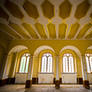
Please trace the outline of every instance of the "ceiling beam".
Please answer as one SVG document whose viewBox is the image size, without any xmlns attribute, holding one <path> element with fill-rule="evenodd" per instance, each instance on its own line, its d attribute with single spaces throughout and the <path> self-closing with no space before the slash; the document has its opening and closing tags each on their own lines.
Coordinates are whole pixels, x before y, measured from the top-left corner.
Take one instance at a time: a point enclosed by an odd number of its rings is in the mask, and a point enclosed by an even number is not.
<svg viewBox="0 0 92 92">
<path fill-rule="evenodd" d="M 10 18 L 14 18 L 13 17 L 6 8 L 2 5 L 1 7 L 2 7 L 9 16 L 9 20 L 7 21 L 7 25 L 8 25 L 10 20 L 12 19 Z M 17 35 L 23 39 L 23 38 L 20 34 L 10 27 Z"/>
<path fill-rule="evenodd" d="M 92 26 L 85 34 L 83 37 L 85 40 L 85 38 L 92 30 Z"/>
</svg>

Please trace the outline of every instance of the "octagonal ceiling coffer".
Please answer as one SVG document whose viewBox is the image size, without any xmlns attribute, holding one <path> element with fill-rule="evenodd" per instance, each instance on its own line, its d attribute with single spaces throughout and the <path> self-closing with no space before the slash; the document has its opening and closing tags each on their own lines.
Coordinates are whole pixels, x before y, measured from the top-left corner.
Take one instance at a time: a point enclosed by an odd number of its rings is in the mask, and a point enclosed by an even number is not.
<svg viewBox="0 0 92 92">
<path fill-rule="evenodd" d="M 78 5 L 76 11 L 75 12 L 75 16 L 78 20 L 79 19 L 85 16 L 87 13 L 90 6 L 89 2 L 87 1 L 89 0 L 84 0 L 83 2 Z"/>
<path fill-rule="evenodd" d="M 1 8 L 3 7 L 0 7 L 0 17 L 7 20 L 9 19 L 9 15 Z"/>
<path fill-rule="evenodd" d="M 71 3 L 67 0 L 64 0 L 64 2 L 60 4 L 59 9 L 59 16 L 64 19 L 70 16 L 70 14 L 72 7 Z"/>
<path fill-rule="evenodd" d="M 39 16 L 39 14 L 36 6 L 32 3 L 27 0 L 25 0 L 23 7 L 25 11 L 26 11 L 29 16 L 35 19 L 37 19 Z"/>
<path fill-rule="evenodd" d="M 21 19 L 25 16 L 23 14 L 18 6 L 19 5 L 17 5 L 14 3 L 8 0 L 6 0 L 5 6 L 8 11 L 15 17 L 17 17 L 17 18 Z"/>
<path fill-rule="evenodd" d="M 48 18 L 51 19 L 53 16 L 54 18 L 54 5 L 47 0 L 46 0 L 42 3 L 41 8 L 42 6 L 43 15 Z"/>
</svg>

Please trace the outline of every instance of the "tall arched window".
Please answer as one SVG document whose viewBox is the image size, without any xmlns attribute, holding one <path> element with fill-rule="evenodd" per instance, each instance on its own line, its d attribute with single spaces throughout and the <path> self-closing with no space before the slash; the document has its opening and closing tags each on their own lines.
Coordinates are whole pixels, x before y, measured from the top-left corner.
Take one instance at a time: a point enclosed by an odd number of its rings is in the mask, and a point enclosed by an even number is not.
<svg viewBox="0 0 92 92">
<path fill-rule="evenodd" d="M 28 71 L 28 67 L 29 63 L 30 55 L 29 53 L 26 53 L 22 55 L 20 63 L 19 72 L 20 73 L 27 73 Z"/>
<path fill-rule="evenodd" d="M 63 72 L 66 73 L 74 73 L 74 63 L 72 54 L 66 53 L 68 54 L 64 54 L 63 57 Z"/>
<path fill-rule="evenodd" d="M 87 72 L 90 73 L 92 72 L 92 54 L 86 54 L 86 58 L 87 68 Z"/>
<path fill-rule="evenodd" d="M 44 53 L 42 57 L 41 68 L 41 72 L 46 73 L 51 73 L 52 71 L 52 55 L 49 53 L 45 53 L 45 55 Z"/>
</svg>

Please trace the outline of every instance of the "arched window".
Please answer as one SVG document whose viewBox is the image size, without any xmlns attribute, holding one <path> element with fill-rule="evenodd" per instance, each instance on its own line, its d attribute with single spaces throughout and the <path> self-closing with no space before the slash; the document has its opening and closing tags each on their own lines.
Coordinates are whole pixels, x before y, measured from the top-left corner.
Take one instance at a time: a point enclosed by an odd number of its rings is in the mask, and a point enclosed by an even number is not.
<svg viewBox="0 0 92 92">
<path fill-rule="evenodd" d="M 27 73 L 28 71 L 28 67 L 29 63 L 30 55 L 29 53 L 26 53 L 22 55 L 20 63 L 19 72 L 20 73 Z"/>
<path fill-rule="evenodd" d="M 63 57 L 63 72 L 66 73 L 74 73 L 74 63 L 72 54 L 66 53 L 68 54 L 64 54 Z"/>
<path fill-rule="evenodd" d="M 44 53 L 42 57 L 41 68 L 41 72 L 46 73 L 51 73 L 52 71 L 52 55 L 49 53 L 45 53 L 45 55 Z"/>
<path fill-rule="evenodd" d="M 92 54 L 86 54 L 86 58 L 87 68 L 87 72 L 90 73 L 92 72 Z"/>
</svg>

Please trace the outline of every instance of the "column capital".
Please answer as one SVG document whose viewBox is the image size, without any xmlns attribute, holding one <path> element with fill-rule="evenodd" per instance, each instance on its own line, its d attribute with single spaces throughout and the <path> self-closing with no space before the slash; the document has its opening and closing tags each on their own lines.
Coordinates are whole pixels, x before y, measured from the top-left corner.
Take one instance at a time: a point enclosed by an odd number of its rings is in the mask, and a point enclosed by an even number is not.
<svg viewBox="0 0 92 92">
<path fill-rule="evenodd" d="M 59 55 L 55 55 L 58 57 L 59 57 Z"/>
<path fill-rule="evenodd" d="M 85 56 L 85 53 L 81 53 L 81 56 Z"/>
</svg>

